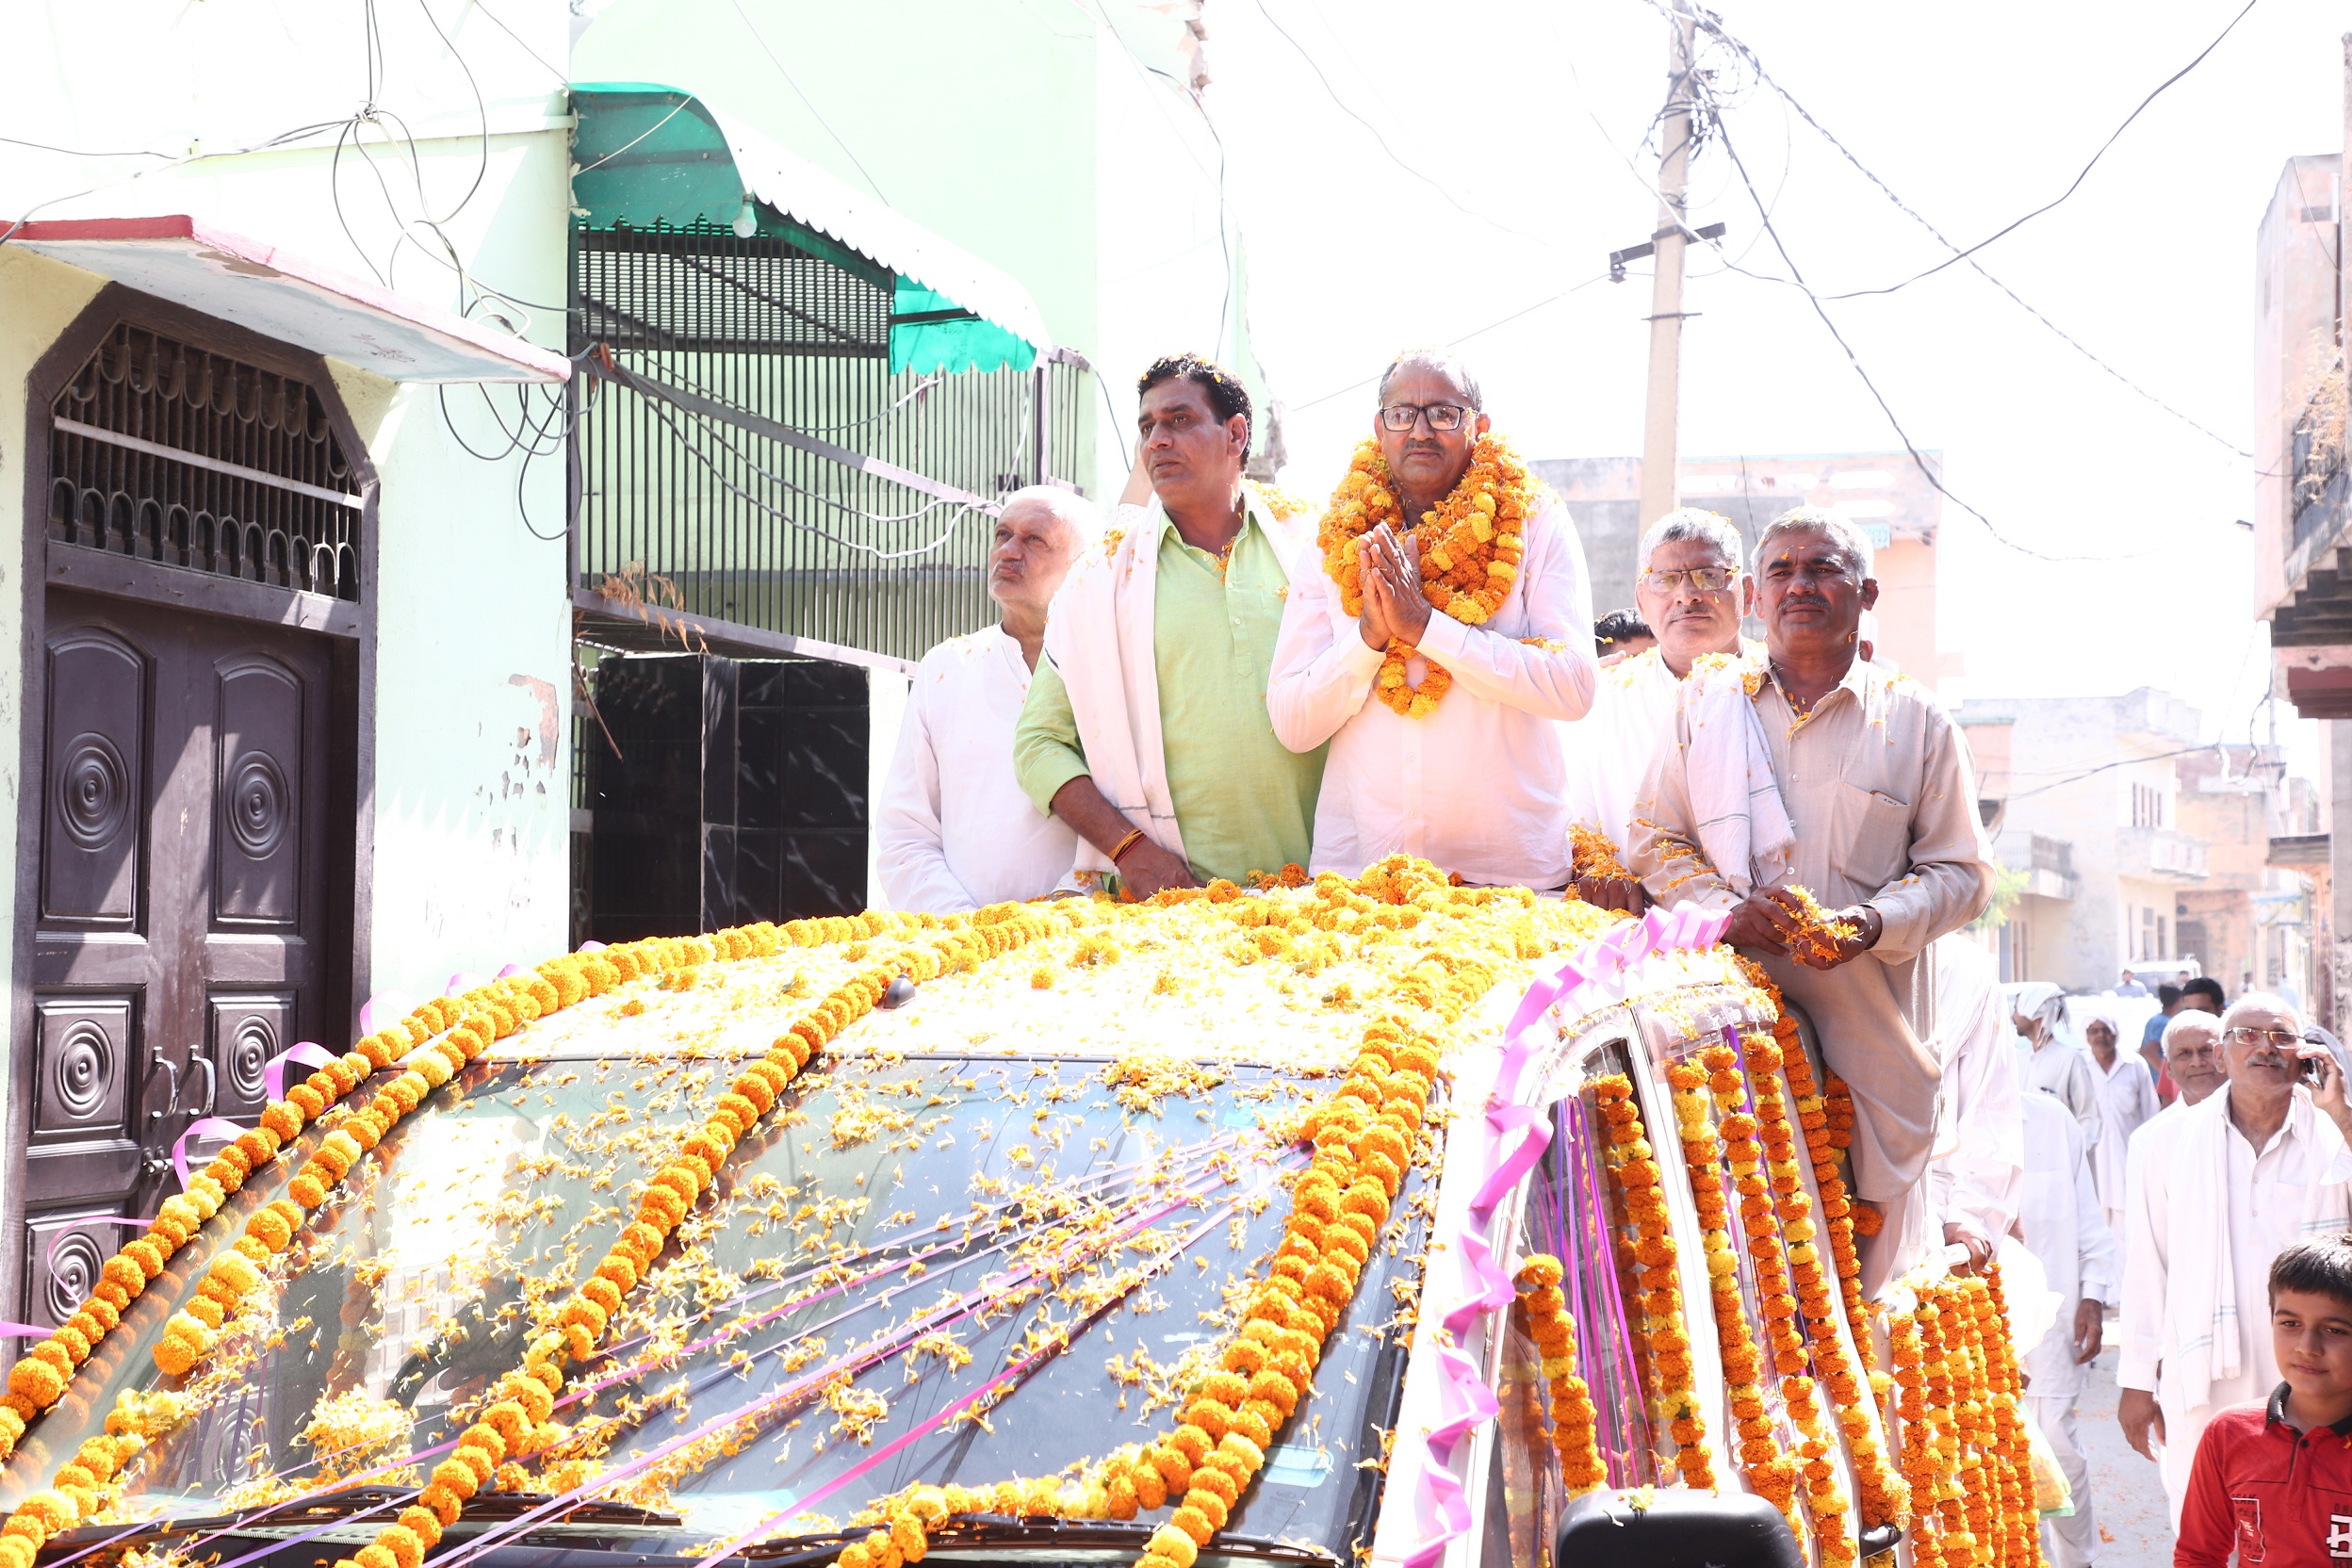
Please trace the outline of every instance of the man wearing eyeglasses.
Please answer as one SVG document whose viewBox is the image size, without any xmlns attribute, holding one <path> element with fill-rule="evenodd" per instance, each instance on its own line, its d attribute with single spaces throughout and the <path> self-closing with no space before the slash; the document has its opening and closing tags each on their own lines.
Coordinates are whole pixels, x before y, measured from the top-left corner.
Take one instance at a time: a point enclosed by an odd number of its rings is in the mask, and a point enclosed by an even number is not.
<svg viewBox="0 0 2352 1568">
<path fill-rule="evenodd" d="M 1563 507 L 1491 433 L 1476 378 L 1449 352 L 1423 350 L 1399 355 L 1381 377 L 1370 431 L 1318 531 L 1318 554 L 1300 557 L 1277 645 L 1266 703 L 1276 736 L 1298 752 L 1331 746 L 1315 816 L 1314 870 L 1353 874 L 1393 853 L 1420 856 L 1473 883 L 1560 889 L 1569 880 L 1564 761 L 1552 721 L 1580 719 L 1591 703 L 1596 674 L 1590 591 L 1579 540 Z"/>
<path fill-rule="evenodd" d="M 1668 514 L 1651 526 L 1641 541 L 1635 591 L 1638 608 L 1658 644 L 1602 671 L 1592 712 L 1580 725 L 1560 732 L 1567 754 L 1571 823 L 1601 836 L 1620 859 L 1628 841 L 1635 799 L 1659 743 L 1672 727 L 1678 690 L 1696 661 L 1710 654 L 1761 658 L 1765 647 L 1740 637 L 1741 618 L 1754 611 L 1755 582 L 1740 566 L 1743 545 L 1730 519 L 1702 509 L 1685 508 Z M 1586 862 L 1577 867 L 1577 891 L 1589 902 L 1640 915 L 1648 904 L 1641 883 L 1615 866 Z"/>
<path fill-rule="evenodd" d="M 2176 1527 L 2197 1440 L 2213 1413 L 2230 1405 L 2263 1397 L 2280 1381 L 2268 1330 L 2267 1282 L 2271 1261 L 2289 1244 L 2352 1230 L 2352 1123 L 2343 1074 L 2324 1046 L 2307 1047 L 2295 1008 L 2279 997 L 2257 992 L 2241 997 L 2218 1021 L 2226 1081 L 2200 1103 L 2151 1119 L 2133 1141 L 2128 1167 L 2118 1419 L 2132 1446 L 2161 1464 Z M 2167 1049 L 2184 1057 L 2194 1021 L 2185 1014 L 2167 1028 Z"/>
<path fill-rule="evenodd" d="M 1878 597 L 1869 537 L 1836 514 L 1798 508 L 1768 525 L 1754 555 L 1767 653 L 1761 666 L 1737 660 L 1684 681 L 1668 743 L 1659 744 L 1635 807 L 1626 862 L 1655 902 L 1728 909 L 1726 941 L 1751 952 L 1814 1025 L 1829 1068 L 1851 1086 L 1857 1113 L 1850 1150 L 1858 1195 L 1880 1208 L 1885 1222 L 1862 1249 L 1863 1289 L 1873 1294 L 1923 1253 L 1929 1215 L 1920 1181 L 1933 1148 L 1943 1068 L 1924 1041 L 1936 1036 L 1934 941 L 1975 918 L 1989 900 L 1994 874 L 1966 747 L 1950 714 L 1927 690 L 1858 657 L 1859 617 Z M 1812 929 L 1791 888 L 1807 889 L 1835 918 L 1830 931 Z"/>
</svg>

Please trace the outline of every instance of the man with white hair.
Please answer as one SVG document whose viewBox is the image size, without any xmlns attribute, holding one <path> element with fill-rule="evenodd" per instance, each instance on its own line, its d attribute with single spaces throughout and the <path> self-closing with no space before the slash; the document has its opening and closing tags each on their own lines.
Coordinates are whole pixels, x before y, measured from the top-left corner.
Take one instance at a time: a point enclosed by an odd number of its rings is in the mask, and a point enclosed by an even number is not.
<svg viewBox="0 0 2352 1568">
<path fill-rule="evenodd" d="M 1042 647 L 1048 606 L 1072 563 L 1097 531 L 1093 507 L 1070 491 L 1036 485 L 1007 496 L 996 522 L 987 590 L 1002 612 L 998 626 L 941 643 L 925 654 L 910 685 L 897 744 L 875 817 L 877 868 L 890 906 L 902 912 L 963 913 L 989 904 L 1042 896 L 1070 875 L 1077 839 L 1066 825 L 1038 811 L 1018 787 L 1013 766 L 1013 733 Z"/>
<path fill-rule="evenodd" d="M 2280 1380 L 2268 1330 L 2267 1280 L 2271 1260 L 2287 1245 L 2352 1229 L 2352 1111 L 2347 1111 L 2344 1077 L 2325 1049 L 2307 1060 L 2295 1009 L 2278 996 L 2257 992 L 2241 997 L 2220 1019 L 2228 1081 L 2199 1104 L 2161 1117 L 2146 1127 L 2127 1201 L 2118 1419 L 2132 1446 L 2161 1465 L 2176 1528 L 2193 1458 L 2205 1424 L 2223 1407 L 2264 1397 Z"/>
<path fill-rule="evenodd" d="M 1814 1024 L 1829 1067 L 1849 1085 L 1856 1108 L 1851 1152 L 1858 1196 L 1881 1208 L 1883 1223 L 1863 1251 L 1863 1288 L 1873 1294 L 1923 1248 L 1927 1217 L 1920 1181 L 1933 1149 L 1942 1067 L 1923 1040 L 1935 1034 L 1932 942 L 1971 921 L 1989 901 L 1994 873 L 1966 746 L 1952 717 L 1926 689 L 1859 660 L 1854 640 L 1860 615 L 1878 596 L 1869 539 L 1854 525 L 1831 514 L 1799 508 L 1772 521 L 1756 549 L 1759 606 L 1768 635 L 1764 659 L 1727 661 L 1684 682 L 1669 741 L 1658 748 L 1636 808 L 1626 859 L 1654 901 L 1730 910 L 1726 940 L 1750 952 Z M 1832 918 L 1817 924 L 1794 889 L 1810 891 Z"/>
<path fill-rule="evenodd" d="M 2120 1050 L 2120 1031 L 2113 1012 L 2099 1010 L 2084 1022 L 2083 1033 L 2090 1051 L 2100 1117 L 2093 1170 L 2103 1218 L 2109 1228 L 2120 1233 L 2125 1207 L 2126 1167 L 2129 1145 L 2135 1132 L 2162 1110 L 2154 1086 L 2138 1057 Z"/>
<path fill-rule="evenodd" d="M 1354 874 L 1394 853 L 1422 857 L 1472 883 L 1560 889 L 1570 879 L 1564 763 L 1553 721 L 1582 719 L 1591 705 L 1597 674 L 1589 583 L 1576 527 L 1559 499 L 1492 431 L 1476 378 L 1452 353 L 1413 350 L 1396 356 L 1380 379 L 1371 426 L 1317 531 L 1315 552 L 1298 558 L 1265 695 L 1275 736 L 1297 753 L 1330 747 L 1315 811 L 1312 870 Z"/>
<path fill-rule="evenodd" d="M 1578 724 L 1560 731 L 1568 760 L 1569 821 L 1578 835 L 1577 888 L 1587 902 L 1640 914 L 1648 902 L 1640 883 L 1618 865 L 1629 838 L 1635 800 L 1660 741 L 1672 728 L 1677 693 L 1695 662 L 1709 655 L 1761 657 L 1762 645 L 1740 638 L 1741 619 L 1755 608 L 1755 581 L 1741 566 L 1743 546 L 1730 519 L 1701 508 L 1684 508 L 1668 514 L 1646 530 L 1640 544 L 1635 593 L 1642 618 L 1657 638 L 1657 645 L 1602 671 L 1592 711 Z"/>
</svg>

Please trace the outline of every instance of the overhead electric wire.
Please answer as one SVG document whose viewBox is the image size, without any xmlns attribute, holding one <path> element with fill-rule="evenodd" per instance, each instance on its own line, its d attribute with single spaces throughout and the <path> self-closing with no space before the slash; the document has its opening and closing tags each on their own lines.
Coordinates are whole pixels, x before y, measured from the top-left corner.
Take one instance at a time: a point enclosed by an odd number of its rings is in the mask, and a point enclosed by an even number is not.
<svg viewBox="0 0 2352 1568">
<path fill-rule="evenodd" d="M 2148 93 L 2099 146 L 2064 190 L 2051 200 L 2023 214 L 1993 234 L 1931 268 L 1893 285 L 1824 296 L 1833 301 L 1889 294 L 1933 275 L 1975 253 L 2065 203 L 2078 190 L 2114 144 L 2157 98 L 2186 76 L 2213 53 L 2261 0 L 2247 0 L 2221 31 L 2199 53 Z M 1720 19 L 1707 18 L 1715 23 L 1712 29 L 1720 34 Z M 1650 0 L 1651 4 L 1664 9 L 1661 0 Z"/>
<path fill-rule="evenodd" d="M 854 150 L 833 126 L 802 88 L 739 0 L 730 0 L 731 5 L 766 55 L 818 123 L 842 151 L 877 198 L 888 204 L 889 199 L 859 159 Z"/>
<path fill-rule="evenodd" d="M 1951 261 L 1967 260 L 1973 270 L 2086 359 L 2143 399 L 2239 456 L 2251 461 L 2252 454 L 2162 399 L 2104 360 L 1990 272 L 1973 256 L 1902 199 L 1891 187 L 1821 122 L 1787 88 L 1770 74 L 1752 47 L 1727 31 L 1712 12 L 1698 13 L 1699 26 L 1739 55 L 1764 84 L 1903 213 L 1952 253 Z M 1824 296 L 1832 301 L 1854 297 L 1855 293 Z M 1892 290 L 1863 290 L 1859 294 L 1888 292 Z"/>
<path fill-rule="evenodd" d="M 1505 317 L 1445 341 L 1441 346 L 1453 347 L 1497 329 L 1593 285 L 1609 279 L 1611 273 L 1605 271 L 1519 309 Z M 1328 401 L 1379 380 L 1379 371 L 1352 383 L 1289 409 L 1294 414 Z"/>
<path fill-rule="evenodd" d="M 2021 554 L 2053 563 L 2131 560 L 2157 552 L 2151 550 L 2115 555 L 2052 555 L 2009 538 L 1986 515 L 1950 490 L 1933 466 L 1929 465 L 1845 336 L 1827 311 L 1822 298 L 1806 284 L 1737 152 L 1736 146 L 1718 117 L 1717 136 L 1751 201 L 1758 212 L 1762 227 L 1795 282 L 1902 443 L 1919 472 L 1938 493 L 1983 526 L 1994 540 Z"/>
<path fill-rule="evenodd" d="M 1402 158 L 1389 143 L 1378 125 L 1348 104 L 1337 91 L 1315 57 L 1275 18 L 1263 0 L 1251 0 L 1262 16 L 1306 62 L 1336 107 L 1365 129 L 1390 161 L 1405 172 L 1428 186 L 1460 213 L 1494 228 L 1542 245 L 1552 246 L 1554 241 L 1514 227 L 1464 204 L 1438 181 Z"/>
</svg>

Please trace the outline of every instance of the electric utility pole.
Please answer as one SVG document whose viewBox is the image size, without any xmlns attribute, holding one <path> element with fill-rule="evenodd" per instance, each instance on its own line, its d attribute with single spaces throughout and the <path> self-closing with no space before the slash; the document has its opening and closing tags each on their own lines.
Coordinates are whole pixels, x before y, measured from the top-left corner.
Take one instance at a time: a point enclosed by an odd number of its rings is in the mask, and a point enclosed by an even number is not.
<svg viewBox="0 0 2352 1568">
<path fill-rule="evenodd" d="M 1661 201 L 1657 233 L 1652 237 L 1655 268 L 1640 514 L 1643 529 L 1678 505 L 1678 383 L 1685 251 L 1689 235 L 1685 193 L 1692 126 L 1694 20 L 1687 0 L 1673 0 L 1674 24 L 1670 40 L 1670 96 L 1662 125 L 1659 187 Z"/>
</svg>

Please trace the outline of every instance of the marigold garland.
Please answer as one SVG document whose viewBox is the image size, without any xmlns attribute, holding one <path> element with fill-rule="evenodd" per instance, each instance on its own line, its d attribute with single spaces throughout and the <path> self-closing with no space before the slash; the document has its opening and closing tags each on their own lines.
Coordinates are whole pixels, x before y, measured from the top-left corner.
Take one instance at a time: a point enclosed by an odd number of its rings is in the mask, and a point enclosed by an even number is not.
<svg viewBox="0 0 2352 1568">
<path fill-rule="evenodd" d="M 871 937 L 897 925 L 921 939 L 843 981 L 778 1037 L 768 1053 L 737 1076 L 701 1128 L 688 1135 L 646 1184 L 635 1217 L 584 1283 L 531 1341 L 521 1367 L 498 1380 L 478 1419 L 461 1432 L 453 1456 L 435 1466 L 416 1502 L 338 1568 L 415 1568 L 480 1493 L 520 1489 L 530 1481 L 517 1461 L 545 1453 L 569 1435 L 549 1414 L 565 1385 L 565 1363 L 589 1360 L 628 1292 L 640 1282 L 739 1142 L 781 1097 L 806 1063 L 843 1028 L 872 1010 L 899 973 L 925 982 L 975 957 L 1007 953 L 1063 923 L 1055 913 L 995 905 L 945 930 L 926 929 L 921 918 L 870 913 L 843 923 Z M 791 923 L 781 934 L 797 945 L 816 945 L 818 923 Z M 582 1484 L 586 1474 L 564 1473 L 547 1481 L 560 1492 Z"/>
<path fill-rule="evenodd" d="M 1821 906 L 1814 893 L 1802 886 L 1791 884 L 1780 890 L 1790 896 L 1797 906 L 1798 924 L 1790 936 L 1790 950 L 1800 957 L 1809 956 L 1825 961 L 1838 957 L 1841 944 L 1858 935 L 1858 927 L 1852 922 L 1837 918 Z"/>
<path fill-rule="evenodd" d="M 1996 1265 L 1984 1276 L 1912 1280 L 1917 1305 L 1889 1325 L 1904 1429 L 1904 1464 L 1922 1498 L 1912 1536 L 1915 1561 L 1936 1568 L 2035 1568 L 2040 1561 L 2038 1526 L 2024 1425 L 2016 1401 L 2022 1384 L 2008 1339 Z"/>
<path fill-rule="evenodd" d="M 1831 1394 L 1854 1467 L 1864 1527 L 1903 1523 L 1909 1506 L 1907 1486 L 1895 1469 L 1871 1416 L 1870 1389 L 1839 1328 L 1839 1315 L 1824 1278 L 1810 1199 L 1805 1194 L 1787 1100 L 1781 1095 L 1779 1072 L 1760 1072 L 1764 1062 L 1785 1070 L 1792 1087 L 1813 1084 L 1803 1052 L 1758 1038 L 1749 1045 L 1751 1068 L 1759 1070 L 1755 1094 L 1774 1198 L 1789 1247 L 1788 1261 L 1812 1352 L 1815 1374 Z M 1869 1332 L 1868 1318 L 1858 1318 L 1847 1326 L 1857 1342 Z M 1823 1204 L 1838 1190 L 1833 1184 L 1823 1184 Z"/>
<path fill-rule="evenodd" d="M 1658 1425 L 1665 1429 L 1678 1446 L 1676 1468 L 1686 1486 L 1710 1490 L 1717 1484 L 1707 1446 L 1704 1415 L 1698 1404 L 1677 1262 L 1678 1250 L 1671 1234 L 1659 1168 L 1647 1140 L 1628 1078 L 1614 1073 L 1590 1082 L 1601 1118 L 1609 1128 L 1606 1160 L 1638 1236 L 1629 1250 L 1642 1289 L 1638 1298 L 1642 1319 L 1638 1334 L 1646 1364 L 1648 1388 Z"/>
<path fill-rule="evenodd" d="M 1361 539 L 1384 522 L 1401 539 L 1409 534 L 1418 544 L 1423 596 L 1429 605 L 1466 626 L 1480 626 L 1492 618 L 1509 596 L 1522 559 L 1525 522 L 1542 508 L 1543 487 L 1505 441 L 1491 434 L 1477 437 L 1465 475 L 1440 506 L 1407 527 L 1395 483 L 1375 440 L 1361 443 L 1319 525 L 1317 538 L 1327 573 L 1339 588 L 1347 613 L 1360 616 L 1364 606 L 1360 564 Z M 1402 717 L 1424 718 L 1436 710 L 1452 684 L 1450 673 L 1430 660 L 1418 689 L 1408 684 L 1407 662 L 1420 650 L 1392 638 L 1375 684 L 1376 695 Z"/>
<path fill-rule="evenodd" d="M 1559 1258 L 1540 1252 L 1525 1258 L 1517 1273 L 1518 1299 L 1540 1356 L 1539 1370 L 1548 1385 L 1550 1407 L 1550 1438 L 1559 1456 L 1567 1496 L 1576 1497 L 1606 1484 L 1609 1476 L 1597 1442 L 1597 1413 L 1588 1382 L 1577 1373 L 1576 1331 L 1560 1285 L 1565 1274 Z"/>
<path fill-rule="evenodd" d="M 1577 823 L 1570 826 L 1570 841 L 1573 875 L 1576 879 L 1590 877 L 1629 881 L 1637 879 L 1619 858 L 1618 847 L 1606 832 L 1587 824 Z"/>
<path fill-rule="evenodd" d="M 1303 1117 L 1299 1133 L 1318 1151 L 1292 1191 L 1291 1210 L 1268 1276 L 1250 1291 L 1236 1331 L 1217 1354 L 1217 1367 L 1198 1380 L 1174 1429 L 1148 1445 L 1127 1445 L 1069 1483 L 1047 1478 L 979 1488 L 915 1486 L 872 1505 L 861 1517 L 874 1527 L 839 1558 L 840 1568 L 894 1568 L 923 1559 L 929 1534 L 949 1518 L 967 1512 L 1124 1520 L 1171 1505 L 1170 1519 L 1152 1533 L 1135 1568 L 1190 1568 L 1251 1485 L 1277 1433 L 1311 1395 L 1324 1345 L 1349 1307 L 1372 1248 L 1389 1220 L 1422 1128 L 1448 1030 L 1495 983 L 1495 973 L 1479 956 L 1431 950 L 1389 986 L 1391 999 L 1428 1017 L 1391 1007 L 1365 1027 L 1359 1054 L 1340 1087 Z M 1482 904 L 1496 898 L 1498 890 L 1457 888 L 1428 863 L 1394 855 L 1369 869 L 1353 886 L 1403 914 L 1449 903 Z M 1238 895 L 1230 882 L 1159 897 L 1230 902 Z M 1331 908 L 1345 901 L 1348 880 L 1328 873 L 1315 883 Z M 1540 945 L 1514 929 L 1513 956 L 1536 957 Z M 1243 904 L 1235 918 L 1248 927 L 1263 907 Z"/>
<path fill-rule="evenodd" d="M 1740 1289 L 1738 1254 L 1733 1245 L 1723 1175 L 1726 1155 L 1711 1106 L 1730 1115 L 1739 1113 L 1744 1086 L 1737 1052 L 1728 1046 L 1718 1046 L 1668 1067 L 1667 1076 L 1700 1225 L 1727 1401 L 1739 1433 L 1738 1462 L 1755 1490 L 1779 1509 L 1803 1539 L 1793 1501 L 1799 1467 L 1781 1446 L 1761 1383 L 1764 1367 Z M 1753 1140 L 1742 1138 L 1738 1155 L 1750 1173 L 1756 1168 Z"/>
</svg>

